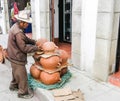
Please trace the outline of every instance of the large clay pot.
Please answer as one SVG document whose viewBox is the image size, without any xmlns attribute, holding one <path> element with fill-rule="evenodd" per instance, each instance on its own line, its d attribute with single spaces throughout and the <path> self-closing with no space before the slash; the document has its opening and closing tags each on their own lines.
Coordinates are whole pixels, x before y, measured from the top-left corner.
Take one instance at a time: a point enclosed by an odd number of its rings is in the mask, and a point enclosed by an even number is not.
<svg viewBox="0 0 120 101">
<path fill-rule="evenodd" d="M 40 77 L 41 70 L 39 70 L 35 65 L 37 64 L 33 64 L 30 68 L 30 74 L 34 77 L 32 78 L 39 79 L 39 75 Z"/>
<path fill-rule="evenodd" d="M 64 50 L 60 50 L 62 49 L 58 50 L 58 52 L 60 57 L 61 63 L 60 61 L 61 65 L 62 66 L 67 64 L 68 57 L 69 57 L 67 52 Z"/>
<path fill-rule="evenodd" d="M 42 46 L 46 41 L 47 43 L 47 39 L 43 38 L 41 38 L 37 40 L 36 43 L 37 46 L 41 46 L 42 48 Z"/>
<path fill-rule="evenodd" d="M 0 44 L 0 63 L 4 63 L 4 56 L 3 52 L 3 48 Z"/>
<path fill-rule="evenodd" d="M 57 47 L 54 42 L 45 42 L 42 46 L 42 48 L 45 54 L 54 54 L 54 52 Z"/>
<path fill-rule="evenodd" d="M 40 81 L 45 84 L 47 85 L 51 85 L 56 83 L 60 81 L 61 79 L 60 78 L 60 74 L 61 73 L 57 72 L 50 74 L 46 72 L 42 71 L 40 75 Z"/>
<path fill-rule="evenodd" d="M 4 58 L 8 58 L 8 56 L 7 49 L 3 49 L 3 52 Z"/>
<path fill-rule="evenodd" d="M 43 58 L 43 56 L 40 60 L 40 63 L 43 68 L 48 70 L 52 70 L 56 69 L 59 65 L 60 60 L 59 56 L 55 55 L 54 55 L 52 56 L 51 56 L 47 58 Z"/>
</svg>

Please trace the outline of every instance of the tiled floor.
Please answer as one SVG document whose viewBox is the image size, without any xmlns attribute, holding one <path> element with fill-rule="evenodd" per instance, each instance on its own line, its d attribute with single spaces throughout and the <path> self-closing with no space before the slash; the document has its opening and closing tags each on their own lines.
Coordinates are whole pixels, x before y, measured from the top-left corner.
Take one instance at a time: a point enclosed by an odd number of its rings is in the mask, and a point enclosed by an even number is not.
<svg viewBox="0 0 120 101">
<path fill-rule="evenodd" d="M 113 74 L 109 77 L 109 82 L 114 85 L 120 87 L 120 71 L 117 72 Z"/>
</svg>

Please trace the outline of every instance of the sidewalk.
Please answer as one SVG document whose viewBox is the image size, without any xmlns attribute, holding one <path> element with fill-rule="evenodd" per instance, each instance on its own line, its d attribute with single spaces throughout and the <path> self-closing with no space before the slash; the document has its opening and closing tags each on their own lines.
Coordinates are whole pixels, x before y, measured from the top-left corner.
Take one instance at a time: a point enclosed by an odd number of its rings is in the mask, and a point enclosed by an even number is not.
<svg viewBox="0 0 120 101">
<path fill-rule="evenodd" d="M 110 84 L 105 82 L 101 82 L 93 78 L 89 77 L 86 73 L 79 71 L 73 67 L 71 67 L 69 68 L 73 76 L 72 77 L 69 82 L 65 84 L 65 87 L 68 87 L 72 89 L 72 90 L 76 90 L 80 89 L 84 95 L 85 101 L 120 101 L 120 90 L 119 88 L 114 86 Z M 35 93 L 34 97 L 31 99 L 23 99 L 17 98 L 17 92 L 11 92 L 9 89 L 9 85 L 11 78 L 11 67 L 10 69 L 9 65 L 4 64 L 0 64 L 0 101 L 54 101 L 54 99 L 52 95 L 51 91 L 39 88 L 38 88 L 34 91 Z M 30 55 L 28 58 L 27 70 L 29 73 L 29 69 L 32 63 L 34 63 L 34 61 Z"/>
<path fill-rule="evenodd" d="M 72 74 L 72 77 L 68 83 L 66 83 L 64 87 L 68 87 L 75 91 L 79 89 L 81 90 L 84 95 L 85 101 L 120 101 L 120 88 L 117 87 L 110 84 L 106 82 L 102 82 L 91 77 L 87 74 L 85 72 L 81 71 L 78 70 L 73 67 L 70 67 L 69 69 Z M 0 64 L 0 101 L 54 101 L 54 99 L 50 90 L 40 89 L 42 88 L 38 88 L 33 92 L 35 93 L 33 98 L 29 99 L 21 99 L 17 97 L 17 92 L 12 92 L 9 90 L 9 86 L 11 79 L 11 69 L 8 61 L 6 61 L 6 64 Z M 1 36 L 0 37 L 0 45 L 4 46 L 5 49 L 6 47 L 7 35 L 3 35 Z M 30 56 L 28 56 L 28 63 L 26 67 L 27 67 L 27 72 L 29 72 L 30 67 L 34 62 L 33 58 Z"/>
</svg>

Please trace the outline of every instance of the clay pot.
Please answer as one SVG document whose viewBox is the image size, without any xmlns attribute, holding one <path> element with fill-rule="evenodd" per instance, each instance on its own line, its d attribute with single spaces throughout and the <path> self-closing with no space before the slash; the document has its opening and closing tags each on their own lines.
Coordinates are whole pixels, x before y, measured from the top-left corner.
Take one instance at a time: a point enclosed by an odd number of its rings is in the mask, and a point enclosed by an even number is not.
<svg viewBox="0 0 120 101">
<path fill-rule="evenodd" d="M 0 63 L 4 63 L 4 58 L 3 49 L 1 45 L 0 46 Z"/>
<path fill-rule="evenodd" d="M 40 62 L 38 61 L 36 61 L 35 64 L 39 66 L 41 66 Z"/>
<path fill-rule="evenodd" d="M 57 66 L 59 66 L 60 59 L 59 56 L 55 55 L 53 56 L 51 56 L 47 58 L 43 58 L 43 56 L 40 60 L 40 63 L 43 68 L 49 70 L 53 70 L 57 68 Z"/>
<path fill-rule="evenodd" d="M 47 85 L 51 85 L 56 83 L 60 81 L 61 79 L 60 78 L 60 74 L 61 73 L 57 72 L 50 74 L 43 71 L 42 71 L 40 75 L 40 78 L 41 82 Z"/>
<path fill-rule="evenodd" d="M 34 63 L 30 68 L 30 74 L 34 77 L 32 78 L 38 79 L 40 75 L 41 71 L 41 70 L 38 69 L 35 65 Z"/>
<path fill-rule="evenodd" d="M 8 58 L 8 54 L 6 49 L 3 49 L 3 52 L 4 58 Z"/>
<path fill-rule="evenodd" d="M 41 38 L 37 40 L 36 43 L 37 46 L 42 46 L 46 41 L 47 43 L 47 39 L 43 38 Z"/>
<path fill-rule="evenodd" d="M 54 52 L 57 47 L 54 42 L 45 42 L 42 46 L 42 48 L 45 54 L 53 54 Z"/>
<path fill-rule="evenodd" d="M 59 55 L 60 57 L 60 61 L 62 62 L 60 62 L 62 66 L 67 64 L 68 57 L 69 57 L 67 52 L 64 50 L 58 50 Z"/>
</svg>

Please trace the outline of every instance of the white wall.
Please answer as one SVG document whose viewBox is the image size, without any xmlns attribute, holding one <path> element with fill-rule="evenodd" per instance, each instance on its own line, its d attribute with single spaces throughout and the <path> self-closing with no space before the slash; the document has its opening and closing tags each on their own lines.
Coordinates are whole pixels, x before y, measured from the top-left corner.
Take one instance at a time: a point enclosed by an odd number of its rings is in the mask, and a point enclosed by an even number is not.
<svg viewBox="0 0 120 101">
<path fill-rule="evenodd" d="M 55 10 L 54 19 L 54 38 L 58 38 L 59 36 L 58 37 L 59 33 L 59 26 L 58 19 L 59 21 L 59 17 L 58 14 L 59 16 L 58 12 L 59 13 L 58 9 L 59 11 L 58 6 L 58 0 L 54 0 L 54 6 Z"/>
<path fill-rule="evenodd" d="M 9 29 L 9 22 L 8 11 L 8 7 L 7 0 L 1 0 L 0 3 L 1 1 L 1 5 L 3 8 L 2 13 L 0 15 L 1 16 L 0 19 L 0 27 L 2 28 L 2 32 L 3 34 L 7 34 Z"/>
<path fill-rule="evenodd" d="M 32 20 L 33 24 L 32 22 L 32 30 L 33 28 L 32 33 L 34 39 L 38 39 L 41 38 L 40 29 L 40 0 L 31 0 L 31 6 L 32 16 Z"/>
<path fill-rule="evenodd" d="M 82 3 L 82 16 L 81 20 L 82 18 L 81 33 L 81 66 L 83 70 L 88 71 L 91 73 L 93 73 L 93 68 L 95 56 L 95 52 L 96 36 L 96 28 L 97 16 L 98 0 L 92 0 L 92 2 L 88 0 L 83 0 Z"/>
<path fill-rule="evenodd" d="M 49 5 L 49 0 L 31 0 L 31 4 L 32 14 L 33 22 L 32 27 L 33 31 L 32 35 L 33 33 L 33 38 L 35 39 L 44 38 L 48 38 L 46 39 L 50 40 L 50 29 L 49 25 L 50 27 L 49 22 L 49 10 L 50 12 Z"/>
<path fill-rule="evenodd" d="M 114 61 L 112 58 L 112 62 L 111 60 L 111 56 L 113 58 L 116 59 L 114 58 L 115 56 L 115 41 L 113 41 L 112 36 L 113 31 L 113 27 L 114 21 L 113 22 L 114 16 L 114 7 L 117 5 L 114 5 L 115 1 L 113 0 L 99 0 L 98 7 L 97 25 L 96 38 L 95 54 L 94 69 L 94 76 L 104 81 L 106 81 L 108 78 L 110 71 L 111 67 L 111 63 L 112 65 Z M 114 53 L 111 54 L 111 52 L 114 52 Z"/>
<path fill-rule="evenodd" d="M 101 80 L 105 81 L 108 79 L 109 75 L 115 68 L 113 64 L 115 64 L 116 50 L 117 42 L 118 26 L 119 22 L 120 10 L 119 4 L 120 0 L 90 0 L 92 1 L 86 0 L 73 0 L 72 22 L 72 61 L 75 67 L 80 70 L 84 70 L 93 75 L 97 78 Z"/>
</svg>

